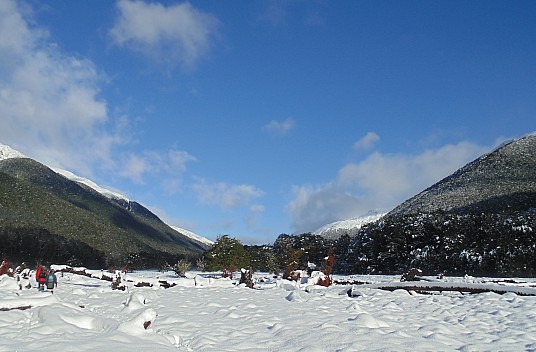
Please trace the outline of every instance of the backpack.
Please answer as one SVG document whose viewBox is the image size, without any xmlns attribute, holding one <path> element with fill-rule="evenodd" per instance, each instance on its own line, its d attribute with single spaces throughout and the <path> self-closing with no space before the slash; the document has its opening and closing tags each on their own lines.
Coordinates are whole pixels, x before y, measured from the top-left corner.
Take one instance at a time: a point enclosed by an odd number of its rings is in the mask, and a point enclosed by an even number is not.
<svg viewBox="0 0 536 352">
<path fill-rule="evenodd" d="M 41 269 L 39 276 L 41 278 L 46 278 L 47 273 L 46 270 Z"/>
<path fill-rule="evenodd" d="M 49 273 L 47 277 L 46 278 L 47 289 L 53 289 L 54 287 L 55 276 L 54 273 Z"/>
</svg>

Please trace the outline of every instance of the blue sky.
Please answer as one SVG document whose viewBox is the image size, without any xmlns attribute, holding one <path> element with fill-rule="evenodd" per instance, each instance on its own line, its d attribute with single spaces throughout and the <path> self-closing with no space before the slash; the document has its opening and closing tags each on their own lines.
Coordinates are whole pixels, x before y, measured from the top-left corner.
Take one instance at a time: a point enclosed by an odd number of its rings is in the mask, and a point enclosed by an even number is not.
<svg viewBox="0 0 536 352">
<path fill-rule="evenodd" d="M 201 1 L 197 2 L 108 0 L 76 1 L 0 0 L 0 141 L 50 166 L 65 168 L 144 204 L 168 222 L 213 239 L 226 233 L 248 243 L 271 243 L 279 234 L 312 231 L 327 223 L 359 216 L 373 209 L 388 210 L 504 141 L 533 132 L 536 108 L 536 1 Z"/>
</svg>

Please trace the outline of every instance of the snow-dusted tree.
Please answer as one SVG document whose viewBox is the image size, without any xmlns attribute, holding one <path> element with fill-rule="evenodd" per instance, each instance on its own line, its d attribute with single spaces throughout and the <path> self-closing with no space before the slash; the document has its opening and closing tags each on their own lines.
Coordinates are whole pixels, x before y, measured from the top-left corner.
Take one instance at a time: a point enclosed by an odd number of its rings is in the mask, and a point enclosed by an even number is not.
<svg viewBox="0 0 536 352">
<path fill-rule="evenodd" d="M 249 267 L 250 261 L 249 257 L 242 244 L 239 240 L 232 238 L 227 235 L 223 235 L 218 238 L 210 250 L 206 255 L 207 261 L 207 268 L 212 271 L 221 270 L 224 277 L 232 277 L 232 273 L 238 269 L 238 268 Z"/>
<path fill-rule="evenodd" d="M 205 271 L 207 266 L 207 264 L 204 258 L 203 257 L 199 257 L 196 262 L 196 266 L 198 270 Z"/>
<path fill-rule="evenodd" d="M 266 267 L 268 271 L 269 272 L 274 274 L 275 275 L 279 275 L 279 266 L 277 262 L 277 259 L 274 253 L 270 252 L 269 251 L 266 255 Z"/>
<path fill-rule="evenodd" d="M 181 277 L 185 277 L 186 272 L 191 269 L 192 266 L 191 263 L 184 259 L 180 259 L 174 267 L 174 270 L 177 275 Z"/>
</svg>

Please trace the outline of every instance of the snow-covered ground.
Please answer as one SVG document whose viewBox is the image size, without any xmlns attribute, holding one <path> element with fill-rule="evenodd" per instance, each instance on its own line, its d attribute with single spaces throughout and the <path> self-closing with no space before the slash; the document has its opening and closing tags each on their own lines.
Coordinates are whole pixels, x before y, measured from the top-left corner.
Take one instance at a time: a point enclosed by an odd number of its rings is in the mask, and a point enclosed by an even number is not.
<svg viewBox="0 0 536 352">
<path fill-rule="evenodd" d="M 32 289 L 20 289 L 17 280 L 4 275 L 0 277 L 0 351 L 284 351 L 414 351 L 461 350 L 468 351 L 499 350 L 503 351 L 536 350 L 536 297 L 494 293 L 468 294 L 454 293 L 416 294 L 404 290 L 386 291 L 363 286 L 339 285 L 326 288 L 282 280 L 267 279 L 253 290 L 228 279 L 211 279 L 188 273 L 189 278 L 178 278 L 173 274 L 144 271 L 125 275 L 122 281 L 127 287 L 126 291 L 112 290 L 109 281 L 67 273 L 58 276 L 59 286 L 53 292 L 38 292 L 33 279 L 20 281 L 23 286 L 31 283 Z M 372 283 L 399 281 L 399 277 L 375 276 L 360 276 L 349 279 Z M 449 282 L 474 284 L 482 280 L 471 278 L 447 278 Z M 158 284 L 161 280 L 177 286 L 165 289 Z M 153 283 L 153 287 L 134 287 L 137 282 Z M 530 282 L 508 286 L 529 286 Z M 92 275 L 100 277 L 101 271 L 94 271 Z M 354 296 L 346 294 L 350 288 Z M 491 284 L 478 284 L 485 288 Z"/>
</svg>

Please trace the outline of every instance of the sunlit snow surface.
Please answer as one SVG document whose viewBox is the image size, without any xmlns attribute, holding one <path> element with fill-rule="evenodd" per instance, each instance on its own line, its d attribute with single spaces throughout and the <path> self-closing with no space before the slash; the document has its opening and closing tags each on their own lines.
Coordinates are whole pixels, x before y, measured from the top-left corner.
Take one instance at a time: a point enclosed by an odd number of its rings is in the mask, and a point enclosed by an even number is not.
<svg viewBox="0 0 536 352">
<path fill-rule="evenodd" d="M 33 278 L 20 283 L 34 285 L 32 289 L 20 289 L 16 279 L 0 276 L 0 351 L 314 351 L 411 351 L 464 350 L 468 351 L 499 350 L 536 350 L 536 297 L 489 293 L 477 294 L 444 293 L 440 294 L 409 294 L 406 290 L 387 291 L 354 286 L 359 296 L 349 297 L 346 293 L 351 286 L 338 285 L 326 288 L 280 280 L 268 280 L 252 289 L 236 285 L 235 280 L 194 277 L 197 273 L 189 273 L 189 278 L 178 279 L 173 273 L 143 272 L 130 273 L 122 278 L 129 288 L 125 291 L 112 290 L 108 281 L 71 274 L 58 275 L 59 287 L 53 292 L 38 293 Z M 392 276 L 357 276 L 349 279 L 372 283 L 400 280 Z M 478 283 L 481 279 L 448 277 L 447 281 Z M 161 279 L 178 285 L 165 290 L 158 285 Z M 134 287 L 135 282 L 153 282 L 153 287 Z M 98 277 L 101 271 L 93 271 Z"/>
</svg>

